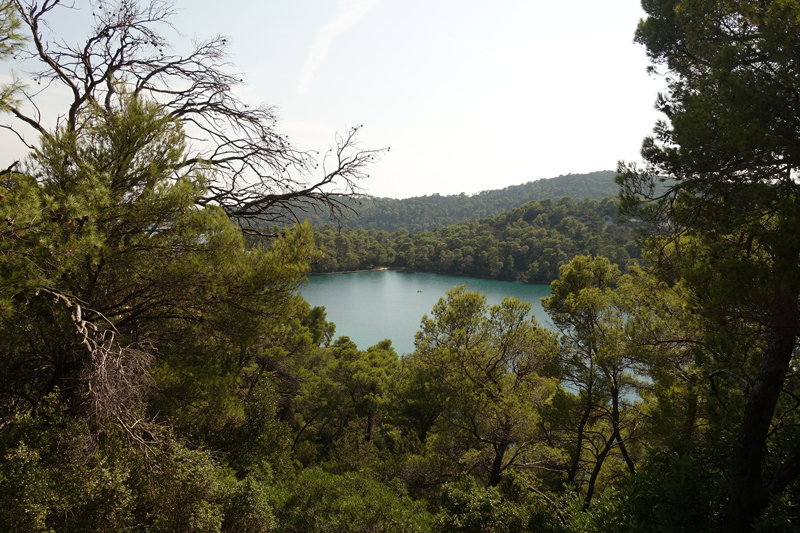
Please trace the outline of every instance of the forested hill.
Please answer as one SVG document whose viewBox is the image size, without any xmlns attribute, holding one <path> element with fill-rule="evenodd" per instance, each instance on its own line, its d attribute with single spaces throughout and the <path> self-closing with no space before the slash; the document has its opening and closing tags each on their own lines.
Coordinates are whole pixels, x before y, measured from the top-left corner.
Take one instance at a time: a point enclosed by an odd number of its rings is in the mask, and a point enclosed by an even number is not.
<svg viewBox="0 0 800 533">
<path fill-rule="evenodd" d="M 378 198 L 364 201 L 362 205 L 346 204 L 354 207 L 358 214 L 341 221 L 341 227 L 372 229 L 392 232 L 404 229 L 414 233 L 498 214 L 521 206 L 534 200 L 552 199 L 556 201 L 563 197 L 571 197 L 577 201 L 586 198 L 601 199 L 618 194 L 618 187 L 614 181 L 616 173 L 612 171 L 600 171 L 586 174 L 570 174 L 548 179 L 544 179 L 495 190 L 488 190 L 472 195 L 465 194 L 442 196 L 438 194 L 404 199 Z M 310 213 L 308 218 L 314 227 L 332 223 L 328 217 Z"/>
<path fill-rule="evenodd" d="M 558 277 L 560 267 L 579 254 L 607 257 L 625 273 L 630 263 L 642 257 L 632 228 L 614 223 L 619 199 L 613 196 L 602 200 L 588 199 L 577 202 L 567 196 L 556 202 L 549 199 L 530 202 L 518 208 L 477 220 L 466 221 L 428 231 L 413 233 L 403 230 L 392 232 L 360 228 L 346 228 L 339 230 L 331 225 L 315 228 L 315 239 L 326 255 L 315 265 L 314 272 L 321 273 L 391 267 L 427 272 L 543 283 L 549 283 Z"/>
</svg>

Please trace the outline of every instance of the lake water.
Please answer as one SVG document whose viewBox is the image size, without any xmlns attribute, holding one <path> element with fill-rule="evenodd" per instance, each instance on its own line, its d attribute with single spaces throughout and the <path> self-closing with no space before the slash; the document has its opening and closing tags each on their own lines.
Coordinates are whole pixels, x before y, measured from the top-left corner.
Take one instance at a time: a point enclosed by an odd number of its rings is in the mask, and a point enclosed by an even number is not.
<svg viewBox="0 0 800 533">
<path fill-rule="evenodd" d="M 550 285 L 538 285 L 514 282 L 396 271 L 376 271 L 328 275 L 310 276 L 308 285 L 302 287 L 301 293 L 311 306 L 324 306 L 327 311 L 327 320 L 336 323 L 336 336 L 347 336 L 357 344 L 360 349 L 365 349 L 388 337 L 400 355 L 414 351 L 414 335 L 419 329 L 422 316 L 430 313 L 434 305 L 452 286 L 465 285 L 469 291 L 476 291 L 486 294 L 488 304 L 500 304 L 504 297 L 510 296 L 533 303 L 532 312 L 540 324 L 549 326 L 549 319 L 541 305 L 540 298 L 550 295 Z"/>
</svg>

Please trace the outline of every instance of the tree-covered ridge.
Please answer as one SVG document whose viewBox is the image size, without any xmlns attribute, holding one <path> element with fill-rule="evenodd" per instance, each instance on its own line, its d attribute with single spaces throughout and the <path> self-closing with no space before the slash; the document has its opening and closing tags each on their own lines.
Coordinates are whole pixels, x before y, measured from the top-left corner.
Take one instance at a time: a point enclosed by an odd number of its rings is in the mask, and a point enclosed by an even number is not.
<svg viewBox="0 0 800 533">
<path fill-rule="evenodd" d="M 483 218 L 519 207 L 528 202 L 550 198 L 556 200 L 566 196 L 578 200 L 591 198 L 600 200 L 618 194 L 618 186 L 614 181 L 615 171 L 599 171 L 586 174 L 570 174 L 526 183 L 495 190 L 488 190 L 472 195 L 461 194 L 443 196 L 438 194 L 404 199 L 381 198 L 365 199 L 359 203 L 351 199 L 350 204 L 359 216 L 349 215 L 335 224 L 344 228 L 360 228 L 394 232 L 404 229 L 413 233 L 431 230 L 465 221 Z M 310 210 L 304 214 L 315 227 L 332 223 L 330 218 Z"/>
<path fill-rule="evenodd" d="M 314 267 L 314 272 L 321 273 L 391 267 L 434 273 L 547 283 L 557 278 L 559 268 L 578 254 L 607 256 L 624 271 L 641 257 L 633 228 L 616 223 L 617 201 L 615 197 L 574 201 L 568 196 L 555 202 L 551 200 L 534 201 L 500 214 L 417 233 L 356 229 L 337 229 L 330 225 L 315 229 L 315 239 L 326 255 Z"/>
</svg>

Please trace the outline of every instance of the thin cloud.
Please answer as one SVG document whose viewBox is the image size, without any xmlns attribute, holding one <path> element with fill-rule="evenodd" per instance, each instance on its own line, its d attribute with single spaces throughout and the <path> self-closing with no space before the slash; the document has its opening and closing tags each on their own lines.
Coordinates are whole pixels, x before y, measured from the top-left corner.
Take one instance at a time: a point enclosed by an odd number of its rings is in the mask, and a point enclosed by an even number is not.
<svg viewBox="0 0 800 533">
<path fill-rule="evenodd" d="M 339 14 L 320 30 L 310 50 L 301 72 L 297 93 L 298 97 L 304 95 L 310 85 L 316 70 L 322 63 L 328 54 L 333 40 L 359 21 L 379 0 L 344 0 L 339 3 Z"/>
</svg>

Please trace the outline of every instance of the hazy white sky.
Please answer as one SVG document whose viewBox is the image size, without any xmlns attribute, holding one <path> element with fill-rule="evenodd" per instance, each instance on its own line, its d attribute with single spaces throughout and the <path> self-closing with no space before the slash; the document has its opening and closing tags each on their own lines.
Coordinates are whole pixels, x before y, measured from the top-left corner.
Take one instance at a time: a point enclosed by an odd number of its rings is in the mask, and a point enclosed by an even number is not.
<svg viewBox="0 0 800 533">
<path fill-rule="evenodd" d="M 375 166 L 364 188 L 376 196 L 405 197 L 432 194 L 472 193 L 564 174 L 614 169 L 618 160 L 638 160 L 641 139 L 651 131 L 657 117 L 652 105 L 664 80 L 646 75 L 647 62 L 643 47 L 632 42 L 636 25 L 643 15 L 638 0 L 574 0 L 570 2 L 527 0 L 175 0 L 180 12 L 174 24 L 186 40 L 223 34 L 229 37 L 231 57 L 246 84 L 238 89 L 246 100 L 277 105 L 282 120 L 279 127 L 301 148 L 323 150 L 333 142 L 335 133 L 363 123 L 360 141 L 362 148 L 392 148 Z M 76 6 L 89 5 L 88 0 L 76 0 Z"/>
</svg>

